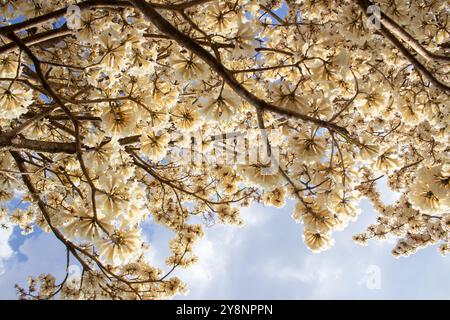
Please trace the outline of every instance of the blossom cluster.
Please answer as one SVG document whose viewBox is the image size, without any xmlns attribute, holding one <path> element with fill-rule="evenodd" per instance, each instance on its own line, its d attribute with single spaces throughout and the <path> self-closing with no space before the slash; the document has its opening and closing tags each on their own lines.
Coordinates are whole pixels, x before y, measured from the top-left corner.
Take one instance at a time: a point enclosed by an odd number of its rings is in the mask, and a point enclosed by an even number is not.
<svg viewBox="0 0 450 320">
<path fill-rule="evenodd" d="M 315 253 L 332 247 L 334 234 L 362 215 L 357 205 L 362 198 L 369 199 L 378 213 L 376 222 L 353 240 L 364 245 L 371 239 L 398 238 L 393 255 L 406 256 L 434 244 L 443 255 L 449 252 L 450 196 L 450 164 L 448 154 L 449 90 L 448 11 L 444 0 L 376 0 L 383 14 L 380 32 L 369 27 L 364 1 L 336 0 L 331 7 L 328 0 L 278 0 L 156 1 L 92 1 L 76 3 L 80 9 L 79 24 L 70 29 L 64 21 L 64 9 L 76 2 L 69 0 L 4 0 L 0 4 L 0 227 L 18 226 L 25 235 L 37 228 L 53 233 L 67 248 L 67 257 L 82 266 L 83 274 L 59 284 L 51 274 L 31 277 L 27 288 L 16 287 L 21 298 L 49 298 L 57 296 L 74 299 L 161 299 L 187 291 L 185 284 L 171 273 L 176 267 L 187 267 L 196 262 L 194 244 L 204 233 L 202 224 L 219 223 L 241 225 L 240 208 L 258 202 L 279 208 L 290 200 L 296 203 L 292 219 L 302 225 L 299 238 Z M 142 227 L 147 223 L 168 229 L 172 234 L 166 272 L 152 265 L 149 252 L 152 248 Z M 236 133 L 257 131 L 261 136 L 247 138 L 243 144 L 227 143 L 227 153 L 233 156 L 262 147 L 267 149 L 266 157 L 257 156 L 252 162 L 226 162 L 214 149 L 214 140 L 236 141 Z M 215 161 L 180 161 L 179 148 L 196 152 L 199 143 L 202 151 L 212 151 Z M 381 200 L 377 182 L 385 177 L 390 189 L 402 194 L 397 202 L 386 206 Z M 20 199 L 21 205 L 11 210 L 10 201 Z M 268 170 L 268 155 L 273 161 L 277 170 Z"/>
</svg>

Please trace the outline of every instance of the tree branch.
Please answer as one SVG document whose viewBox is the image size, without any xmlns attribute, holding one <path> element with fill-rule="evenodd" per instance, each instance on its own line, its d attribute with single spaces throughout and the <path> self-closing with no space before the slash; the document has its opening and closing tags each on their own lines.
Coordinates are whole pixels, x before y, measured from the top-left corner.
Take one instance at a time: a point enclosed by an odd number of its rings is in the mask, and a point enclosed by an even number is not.
<svg viewBox="0 0 450 320">
<path fill-rule="evenodd" d="M 404 56 L 427 80 L 437 88 L 447 93 L 450 93 L 450 87 L 442 83 L 434 77 L 434 75 L 413 55 L 388 29 L 385 25 L 385 21 L 381 20 L 380 28 L 379 32 L 387 38 Z M 358 4 L 366 16 L 369 16 L 367 9 L 371 4 L 368 0 L 357 0 Z"/>
</svg>

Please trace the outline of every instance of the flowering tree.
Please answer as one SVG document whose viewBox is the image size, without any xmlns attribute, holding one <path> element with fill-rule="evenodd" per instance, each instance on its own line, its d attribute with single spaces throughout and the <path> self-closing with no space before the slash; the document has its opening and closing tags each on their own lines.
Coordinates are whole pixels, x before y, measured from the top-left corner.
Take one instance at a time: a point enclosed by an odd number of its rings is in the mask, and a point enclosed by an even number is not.
<svg viewBox="0 0 450 320">
<path fill-rule="evenodd" d="M 296 202 L 293 220 L 303 224 L 303 241 L 313 251 L 327 250 L 333 244 L 332 233 L 359 217 L 358 200 L 366 196 L 378 212 L 377 222 L 353 239 L 363 245 L 371 239 L 399 238 L 392 254 L 400 257 L 435 244 L 444 256 L 449 250 L 450 165 L 448 160 L 449 34 L 447 1 L 441 0 L 302 0 L 292 1 L 264 0 L 152 0 L 89 0 L 85 1 L 43 0 L 1 0 L 0 7 L 2 17 L 0 56 L 0 217 L 3 228 L 18 225 L 25 235 L 38 228 L 51 233 L 67 248 L 67 269 L 74 261 L 82 267 L 81 277 L 67 277 L 59 284 L 51 274 L 30 279 L 28 288 L 17 287 L 20 298 L 81 298 L 148 299 L 170 297 L 185 290 L 184 284 L 171 273 L 177 267 L 187 267 L 196 261 L 192 246 L 202 235 L 202 224 L 192 224 L 193 216 L 203 217 L 204 223 L 218 222 L 240 225 L 239 208 L 257 202 L 281 208 L 288 197 Z M 141 226 L 148 219 L 173 231 L 166 271 L 151 266 L 145 254 L 149 246 L 142 237 Z M 402 194 L 396 204 L 383 205 L 375 181 L 386 177 L 390 188 Z M 245 152 L 261 146 L 265 149 L 250 161 Z M 11 208 L 11 200 L 20 200 L 23 205 Z"/>
</svg>

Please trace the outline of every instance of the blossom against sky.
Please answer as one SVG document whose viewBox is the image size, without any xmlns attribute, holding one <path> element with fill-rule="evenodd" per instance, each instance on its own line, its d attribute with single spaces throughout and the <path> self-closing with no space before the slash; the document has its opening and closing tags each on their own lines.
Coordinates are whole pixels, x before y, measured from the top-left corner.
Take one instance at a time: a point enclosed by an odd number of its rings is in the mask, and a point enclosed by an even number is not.
<svg viewBox="0 0 450 320">
<path fill-rule="evenodd" d="M 176 273 L 188 284 L 189 292 L 184 296 L 177 296 L 176 299 L 450 299 L 450 279 L 447 275 L 450 267 L 450 260 L 441 256 L 434 247 L 426 248 L 407 258 L 394 258 L 389 252 L 396 243 L 388 240 L 381 242 L 372 240 L 367 247 L 362 247 L 351 241 L 352 235 L 362 231 L 377 216 L 368 202 L 363 200 L 360 207 L 362 212 L 359 220 L 343 231 L 336 233 L 334 247 L 330 250 L 315 254 L 305 247 L 301 238 L 301 225 L 295 223 L 291 217 L 293 206 L 291 202 L 281 209 L 268 208 L 258 205 L 243 210 L 244 228 L 217 224 L 205 230 L 206 236 L 195 245 L 199 258 L 198 264 Z M 17 235 L 17 228 L 13 235 L 0 230 L 0 299 L 15 299 L 14 283 L 25 284 L 27 276 L 51 271 L 60 280 L 64 275 L 64 249 L 53 235 L 40 232 L 23 239 Z M 168 252 L 168 242 L 173 235 L 161 228 L 153 228 L 149 222 L 145 229 L 145 235 L 152 245 L 148 256 L 151 262 L 163 268 Z M 380 289 L 374 289 L 367 285 L 374 268 L 380 270 Z M 385 191 L 382 198 L 386 202 L 392 202 L 396 195 Z"/>
<path fill-rule="evenodd" d="M 271 1 L 196 2 L 170 4 L 131 0 L 119 3 L 119 9 L 92 2 L 72 6 L 67 0 L 39 1 L 0 4 L 4 25 L 0 27 L 0 35 L 11 42 L 2 44 L 0 99 L 0 181 L 0 223 L 18 225 L 20 229 L 1 231 L 0 274 L 5 297 L 14 297 L 14 282 L 24 286 L 28 275 L 41 275 L 39 292 L 35 290 L 34 281 L 20 292 L 20 298 L 50 298 L 59 291 L 62 298 L 101 298 L 146 299 L 179 297 L 185 280 L 191 292 L 186 297 L 367 298 L 446 295 L 447 286 L 441 287 L 447 260 L 436 255 L 437 246 L 443 255 L 449 252 L 450 208 L 449 164 L 447 154 L 448 77 L 442 73 L 448 60 L 440 21 L 447 16 L 446 2 L 438 0 L 428 7 L 417 1 L 393 8 L 384 2 L 374 6 L 383 11 L 383 22 L 378 21 L 378 32 L 372 28 L 368 1 L 339 1 L 331 8 L 326 1 Z M 214 161 L 188 165 L 173 159 L 174 145 L 190 150 L 195 145 L 211 149 L 215 141 L 253 129 L 264 139 L 232 139 L 228 145 L 234 159 L 230 164 L 224 153 L 216 152 Z M 247 147 L 282 151 L 277 157 L 270 151 L 276 172 L 266 173 L 268 157 L 248 157 L 249 162 L 234 161 Z M 374 185 L 384 176 L 392 189 L 402 193 L 395 204 L 386 207 Z M 197 244 L 199 263 L 190 270 L 180 271 L 198 258 L 193 246 L 203 235 L 200 216 L 212 217 L 218 224 L 206 228 L 206 237 Z M 7 203 L 12 199 L 25 201 L 30 208 L 14 211 Z M 42 43 L 43 31 L 57 35 L 58 40 Z M 64 269 L 79 275 L 76 279 L 62 280 Z M 416 259 L 396 259 L 388 255 L 408 256 L 420 250 Z M 61 248 L 46 231 L 51 231 L 67 248 Z M 434 270 L 425 276 L 421 273 L 430 262 Z M 369 198 L 371 205 L 363 202 L 357 211 L 358 198 Z M 73 254 L 68 269 L 64 249 Z M 366 249 L 351 241 L 353 234 L 358 243 L 370 243 Z M 238 205 L 249 207 L 240 219 Z M 261 203 L 285 208 L 280 210 L 263 207 Z M 22 24 L 7 25 L 24 16 Z M 194 144 L 196 132 L 205 134 Z M 165 275 L 153 266 L 172 271 Z M 67 9 L 53 12 L 59 4 Z M 77 261 L 84 267 L 83 279 Z M 35 18 L 44 11 L 53 13 Z M 79 16 L 70 13 L 74 6 Z"/>
</svg>

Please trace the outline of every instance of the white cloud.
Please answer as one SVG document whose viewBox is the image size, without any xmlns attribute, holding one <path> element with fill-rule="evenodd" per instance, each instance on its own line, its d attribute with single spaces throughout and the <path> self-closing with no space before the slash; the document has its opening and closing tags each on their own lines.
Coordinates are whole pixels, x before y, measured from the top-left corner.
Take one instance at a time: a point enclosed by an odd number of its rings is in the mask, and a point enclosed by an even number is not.
<svg viewBox="0 0 450 320">
<path fill-rule="evenodd" d="M 7 261 L 7 260 L 11 258 L 13 254 L 13 251 L 9 243 L 10 238 L 12 234 L 13 229 L 9 228 L 5 229 L 1 228 L 0 231 L 0 277 L 5 271 L 5 265 Z"/>
</svg>

